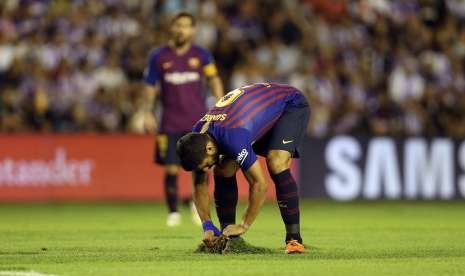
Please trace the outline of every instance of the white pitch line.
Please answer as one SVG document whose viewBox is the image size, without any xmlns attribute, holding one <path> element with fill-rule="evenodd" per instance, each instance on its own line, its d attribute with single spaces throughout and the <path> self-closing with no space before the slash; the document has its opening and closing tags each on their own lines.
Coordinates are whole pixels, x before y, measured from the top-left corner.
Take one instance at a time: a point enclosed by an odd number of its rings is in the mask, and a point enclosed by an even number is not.
<svg viewBox="0 0 465 276">
<path fill-rule="evenodd" d="M 21 271 L 0 271 L 0 276 L 59 276 L 61 275 L 51 274 L 47 274 L 34 271 L 27 271 L 29 272 Z"/>
</svg>

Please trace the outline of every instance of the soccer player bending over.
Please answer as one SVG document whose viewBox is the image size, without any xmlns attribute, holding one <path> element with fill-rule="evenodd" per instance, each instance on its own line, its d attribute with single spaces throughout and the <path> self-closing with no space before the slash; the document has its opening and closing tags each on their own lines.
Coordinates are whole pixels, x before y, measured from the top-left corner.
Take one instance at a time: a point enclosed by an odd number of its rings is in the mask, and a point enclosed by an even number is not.
<svg viewBox="0 0 465 276">
<path fill-rule="evenodd" d="M 257 83 L 233 90 L 220 99 L 213 108 L 194 125 L 193 132 L 186 134 L 177 142 L 177 152 L 184 170 L 193 171 L 194 191 L 194 200 L 204 227 L 204 240 L 207 244 L 222 233 L 211 222 L 207 181 L 207 171 L 213 167 L 215 185 L 214 198 L 221 229 L 226 236 L 236 236 L 245 233 L 251 226 L 258 214 L 265 199 L 267 186 L 263 170 L 257 159 L 256 154 L 266 157 L 267 167 L 275 185 L 278 204 L 285 229 L 286 253 L 302 253 L 304 249 L 300 232 L 300 215 L 297 185 L 290 171 L 291 159 L 299 156 L 298 147 L 303 137 L 310 114 L 308 103 L 300 91 L 291 86 L 273 83 Z M 250 184 L 248 205 L 240 224 L 235 224 L 238 195 L 236 173 L 240 167 Z"/>
</svg>

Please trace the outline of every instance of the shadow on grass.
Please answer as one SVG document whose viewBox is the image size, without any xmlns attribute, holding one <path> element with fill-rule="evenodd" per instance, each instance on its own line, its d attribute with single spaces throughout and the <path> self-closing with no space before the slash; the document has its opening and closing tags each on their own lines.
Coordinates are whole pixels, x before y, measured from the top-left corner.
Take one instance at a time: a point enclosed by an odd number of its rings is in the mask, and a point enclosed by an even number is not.
<svg viewBox="0 0 465 276">
<path fill-rule="evenodd" d="M 42 253 L 39 251 L 0 251 L 0 255 L 36 255 Z"/>
<path fill-rule="evenodd" d="M 158 247 L 150 246 L 146 248 L 139 248 L 115 247 L 111 248 L 101 247 L 79 247 L 65 248 L 43 251 L 0 251 L 0 258 L 3 263 L 12 265 L 16 263 L 32 263 L 36 264 L 45 263 L 58 263 L 93 262 L 97 263 L 102 262 L 132 262 L 136 261 L 143 262 L 163 261 L 168 262 L 173 262 L 184 261 L 197 256 L 202 259 L 206 258 L 223 259 L 218 257 L 222 256 L 226 257 L 228 256 L 240 260 L 254 260 L 249 257 L 253 255 L 270 259 L 281 260 L 284 256 L 295 259 L 316 260 L 333 260 L 382 259 L 430 258 L 465 257 L 465 252 L 458 250 L 442 248 L 410 248 L 406 249 L 392 248 L 385 248 L 370 250 L 365 249 L 325 248 L 310 246 L 306 246 L 306 253 L 292 256 L 285 256 L 283 247 L 277 248 L 267 248 L 254 246 L 242 240 L 232 245 L 226 255 L 210 254 L 203 252 L 200 245 L 196 249 L 183 249 L 167 250 L 162 247 Z M 1 264 L 0 268 L 5 269 Z"/>
<path fill-rule="evenodd" d="M 24 267 L 7 266 L 1 266 L 0 264 L 0 271 L 25 271 L 29 270 L 28 268 Z"/>
<path fill-rule="evenodd" d="M 453 250 L 432 248 L 426 249 L 425 248 L 419 249 L 393 249 L 371 250 L 350 250 L 341 248 L 328 250 L 324 248 L 310 247 L 306 247 L 307 249 L 303 255 L 306 259 L 321 260 L 346 260 L 369 259 L 383 259 L 428 258 L 436 258 L 459 257 L 465 257 L 465 253 L 458 250 Z"/>
</svg>

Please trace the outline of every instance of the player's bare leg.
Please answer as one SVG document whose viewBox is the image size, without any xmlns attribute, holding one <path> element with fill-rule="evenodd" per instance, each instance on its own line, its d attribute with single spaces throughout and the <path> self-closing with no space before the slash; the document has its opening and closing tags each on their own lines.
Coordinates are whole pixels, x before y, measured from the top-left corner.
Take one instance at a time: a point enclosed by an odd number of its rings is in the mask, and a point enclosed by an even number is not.
<svg viewBox="0 0 465 276">
<path fill-rule="evenodd" d="M 281 216 L 285 225 L 286 231 L 286 236 L 285 240 L 286 244 L 286 253 L 303 253 L 304 249 L 300 232 L 300 220 L 299 197 L 297 185 L 290 171 L 291 155 L 288 151 L 280 150 L 270 150 L 267 156 L 267 166 L 271 176 L 275 184 L 277 199 L 280 210 Z"/>
<path fill-rule="evenodd" d="M 165 198 L 169 213 L 167 219 L 167 226 L 174 227 L 180 225 L 181 221 L 181 216 L 178 210 L 178 188 L 177 181 L 179 169 L 179 165 L 165 165 L 165 177 L 164 184 Z"/>
<path fill-rule="evenodd" d="M 215 186 L 214 195 L 216 210 L 222 230 L 230 224 L 235 224 L 236 210 L 238 199 L 238 190 L 236 177 L 236 173 L 238 169 L 238 165 L 234 160 L 224 157 L 214 169 L 214 176 Z"/>
</svg>

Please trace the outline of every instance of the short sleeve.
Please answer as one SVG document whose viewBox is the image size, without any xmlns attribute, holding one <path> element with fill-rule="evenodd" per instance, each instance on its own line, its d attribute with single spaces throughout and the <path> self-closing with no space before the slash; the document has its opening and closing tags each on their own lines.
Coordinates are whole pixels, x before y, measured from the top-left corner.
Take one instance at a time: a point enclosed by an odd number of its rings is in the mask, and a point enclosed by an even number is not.
<svg viewBox="0 0 465 276">
<path fill-rule="evenodd" d="M 255 162 L 257 159 L 255 152 L 254 152 L 251 144 L 250 135 L 248 131 L 240 128 L 234 129 L 229 129 L 225 131 L 222 143 L 222 147 L 228 156 L 236 161 L 243 171 L 247 171 Z"/>
<path fill-rule="evenodd" d="M 200 47 L 201 63 L 202 61 L 203 71 L 205 75 L 205 76 L 209 77 L 217 75 L 217 70 L 213 57 L 210 52 L 207 49 L 201 48 Z"/>
<path fill-rule="evenodd" d="M 160 53 L 160 50 L 156 50 L 150 55 L 149 59 L 148 64 L 145 70 L 144 69 L 144 74 L 143 79 L 145 83 L 151 85 L 155 85 L 159 79 L 160 77 L 160 73 L 157 66 L 157 61 L 159 57 Z"/>
</svg>

